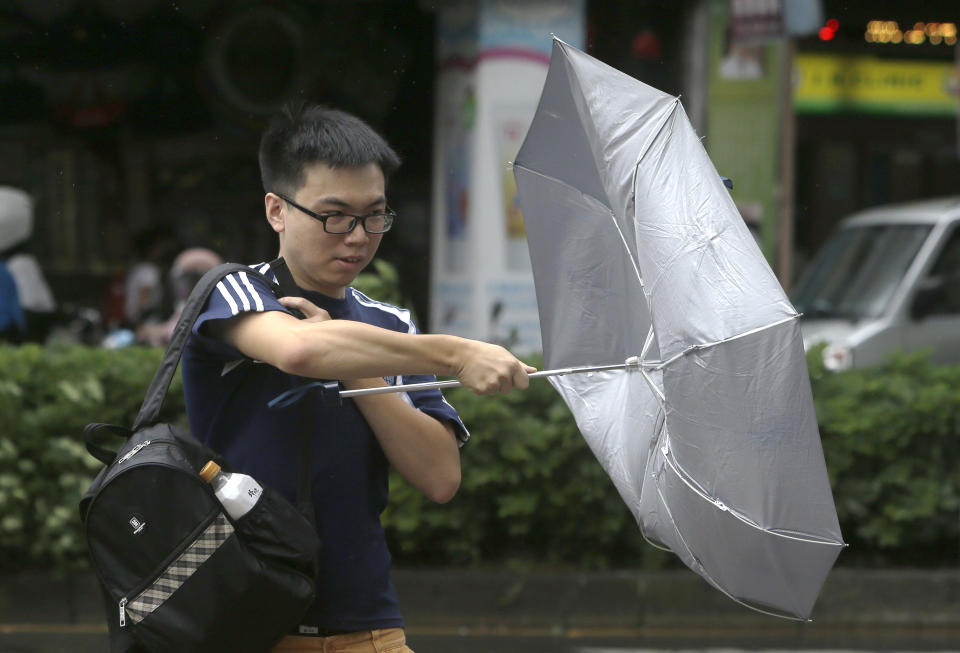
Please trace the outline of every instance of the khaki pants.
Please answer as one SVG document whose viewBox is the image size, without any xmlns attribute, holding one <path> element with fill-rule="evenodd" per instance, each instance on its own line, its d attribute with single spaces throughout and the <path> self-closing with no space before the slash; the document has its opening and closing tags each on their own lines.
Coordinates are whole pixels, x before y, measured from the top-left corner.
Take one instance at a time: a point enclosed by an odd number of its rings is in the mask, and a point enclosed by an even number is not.
<svg viewBox="0 0 960 653">
<path fill-rule="evenodd" d="M 404 629 L 399 628 L 365 631 L 322 637 L 288 636 L 284 638 L 272 649 L 271 653 L 288 653 L 311 652 L 334 653 L 413 653 L 412 649 L 406 646 Z"/>
</svg>

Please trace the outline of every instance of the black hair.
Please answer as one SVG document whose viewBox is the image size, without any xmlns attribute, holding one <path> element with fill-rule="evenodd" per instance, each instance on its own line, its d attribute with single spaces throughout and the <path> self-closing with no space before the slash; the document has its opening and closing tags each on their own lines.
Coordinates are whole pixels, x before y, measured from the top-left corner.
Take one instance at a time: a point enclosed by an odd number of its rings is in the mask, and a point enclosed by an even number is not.
<svg viewBox="0 0 960 653">
<path fill-rule="evenodd" d="M 306 167 L 321 162 L 333 168 L 363 167 L 371 163 L 379 165 L 385 177 L 389 177 L 400 165 L 400 158 L 383 137 L 362 120 L 350 114 L 323 106 L 297 102 L 287 104 L 280 114 L 273 119 L 261 137 L 259 152 L 259 161 L 264 191 L 294 194 L 305 182 Z"/>
</svg>

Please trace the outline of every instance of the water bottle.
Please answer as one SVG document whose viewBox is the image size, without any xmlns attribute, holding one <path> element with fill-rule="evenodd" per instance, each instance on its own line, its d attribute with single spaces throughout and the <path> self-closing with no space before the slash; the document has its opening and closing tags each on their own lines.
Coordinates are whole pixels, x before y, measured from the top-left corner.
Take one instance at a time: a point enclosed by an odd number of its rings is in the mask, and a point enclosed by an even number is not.
<svg viewBox="0 0 960 653">
<path fill-rule="evenodd" d="M 208 461 L 200 471 L 200 476 L 212 485 L 216 496 L 223 506 L 228 515 L 234 520 L 239 519 L 253 508 L 262 494 L 262 487 L 251 477 L 243 474 L 223 472 L 218 464 L 213 461 Z"/>
</svg>

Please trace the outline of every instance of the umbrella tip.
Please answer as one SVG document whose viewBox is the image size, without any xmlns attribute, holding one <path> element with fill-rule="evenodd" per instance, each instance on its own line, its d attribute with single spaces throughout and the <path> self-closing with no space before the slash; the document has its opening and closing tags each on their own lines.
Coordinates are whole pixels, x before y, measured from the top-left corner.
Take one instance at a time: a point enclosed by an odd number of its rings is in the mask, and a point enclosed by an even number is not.
<svg viewBox="0 0 960 653">
<path fill-rule="evenodd" d="M 732 190 L 734 188 L 734 184 L 732 180 L 731 179 L 727 177 L 721 176 L 721 179 L 723 183 L 727 188 Z"/>
</svg>

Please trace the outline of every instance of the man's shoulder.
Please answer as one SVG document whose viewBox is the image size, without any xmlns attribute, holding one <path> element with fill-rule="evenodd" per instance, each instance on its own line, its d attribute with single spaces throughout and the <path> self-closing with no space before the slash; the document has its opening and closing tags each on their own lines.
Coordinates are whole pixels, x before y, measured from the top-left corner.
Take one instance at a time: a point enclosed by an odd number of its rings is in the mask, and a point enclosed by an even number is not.
<svg viewBox="0 0 960 653">
<path fill-rule="evenodd" d="M 368 321 L 377 325 L 413 333 L 417 330 L 410 310 L 399 306 L 373 299 L 353 287 L 348 287 L 347 295 L 355 305 L 359 313 L 364 317 L 364 321 Z"/>
</svg>

